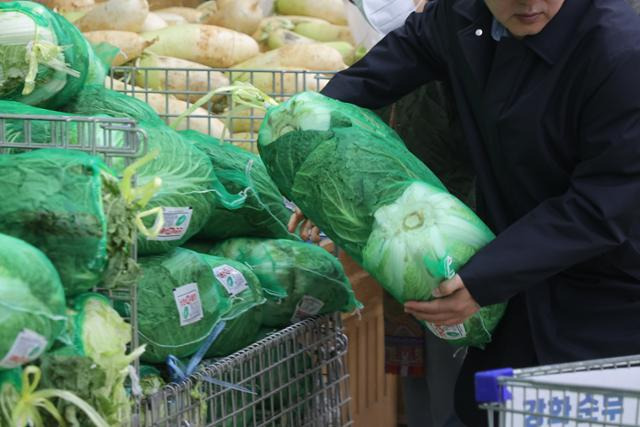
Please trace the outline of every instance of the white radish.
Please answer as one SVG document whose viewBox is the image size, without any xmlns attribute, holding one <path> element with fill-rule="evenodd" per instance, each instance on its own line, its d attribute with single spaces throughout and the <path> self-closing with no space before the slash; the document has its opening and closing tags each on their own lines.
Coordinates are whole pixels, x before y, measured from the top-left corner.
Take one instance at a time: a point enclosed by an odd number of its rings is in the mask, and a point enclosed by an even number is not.
<svg viewBox="0 0 640 427">
<path fill-rule="evenodd" d="M 169 95 L 153 93 L 149 93 L 142 88 L 123 83 L 124 82 L 107 77 L 105 84 L 106 87 L 135 97 L 149 104 L 153 110 L 169 124 L 170 124 L 181 114 L 189 109 L 190 105 Z M 181 122 L 176 130 L 192 129 L 222 139 L 225 127 L 223 122 L 211 116 L 208 111 L 202 108 L 198 108 Z M 225 129 L 224 137 L 228 137 L 229 131 Z"/>
<path fill-rule="evenodd" d="M 83 33 L 85 37 L 93 44 L 104 43 L 108 43 L 115 46 L 120 49 L 120 53 L 112 60 L 112 66 L 118 66 L 127 62 L 140 56 L 144 50 L 153 43 L 153 40 L 145 40 L 136 33 L 124 31 L 106 30 L 100 31 L 92 31 Z"/>
<path fill-rule="evenodd" d="M 176 98 L 194 103 L 210 91 L 229 85 L 229 80 L 222 72 L 214 70 L 207 66 L 183 59 L 157 55 L 148 52 L 140 60 L 136 74 L 136 84 L 148 88 L 159 90 L 165 90 L 171 92 Z M 223 94 L 212 98 L 213 103 L 223 99 Z"/>
<path fill-rule="evenodd" d="M 275 5 L 275 9 L 278 14 L 285 15 L 299 15 L 315 17 L 323 19 L 335 24 L 346 25 L 347 21 L 345 10 L 345 5 L 342 0 L 276 0 Z"/>
<path fill-rule="evenodd" d="M 156 14 L 166 22 L 168 26 L 181 25 L 189 22 L 181 15 L 173 13 L 168 12 L 154 11 Z"/>
<path fill-rule="evenodd" d="M 149 51 L 161 55 L 175 57 L 203 64 L 212 67 L 221 67 L 226 68 L 255 56 L 260 52 L 257 42 L 248 35 L 224 28 L 208 25 L 184 24 L 169 27 L 157 31 L 142 33 L 142 37 L 148 40 L 158 38 L 159 40 L 147 49 Z"/>
<path fill-rule="evenodd" d="M 159 30 L 168 26 L 168 24 L 159 16 L 153 12 L 149 12 L 146 18 L 141 30 L 142 32 Z"/>
<path fill-rule="evenodd" d="M 237 81 L 248 82 L 262 91 L 274 97 L 292 96 L 297 93 L 305 91 L 321 91 L 329 81 L 329 77 L 323 75 L 315 72 L 298 68 L 279 67 L 268 72 L 248 71 L 244 73 L 235 71 L 229 73 L 233 81 Z"/>
<path fill-rule="evenodd" d="M 248 34 L 253 34 L 257 29 L 264 16 L 261 7 L 260 0 L 210 0 L 197 7 L 203 14 L 201 19 L 201 23 L 205 24 L 222 26 L 228 28 Z"/>
<path fill-rule="evenodd" d="M 343 61 L 341 53 L 333 47 L 318 43 L 311 44 L 299 44 L 287 45 L 282 47 L 259 55 L 244 61 L 235 65 L 234 68 L 249 69 L 253 69 L 294 68 L 325 71 L 335 71 L 345 69 L 346 65 Z"/>
<path fill-rule="evenodd" d="M 153 12 L 162 14 L 165 13 L 169 13 L 173 15 L 177 15 L 181 16 L 189 23 L 199 23 L 203 13 L 195 8 L 181 7 L 171 7 L 167 8 L 159 9 Z"/>
<path fill-rule="evenodd" d="M 110 0 L 106 2 L 98 4 L 90 10 L 83 16 L 74 23 L 81 31 L 115 30 L 139 32 L 142 28 L 150 9 L 146 0 Z"/>
</svg>

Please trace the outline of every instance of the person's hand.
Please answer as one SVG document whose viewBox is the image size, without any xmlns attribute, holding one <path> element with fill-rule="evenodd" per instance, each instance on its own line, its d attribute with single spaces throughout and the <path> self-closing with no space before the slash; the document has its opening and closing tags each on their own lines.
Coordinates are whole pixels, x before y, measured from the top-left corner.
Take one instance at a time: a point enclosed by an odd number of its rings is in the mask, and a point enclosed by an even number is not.
<svg viewBox="0 0 640 427">
<path fill-rule="evenodd" d="M 405 312 L 412 314 L 417 318 L 428 322 L 438 326 L 448 326 L 460 324 L 466 320 L 478 311 L 480 307 L 468 291 L 459 275 L 456 275 L 451 279 L 443 281 L 438 288 L 433 291 L 433 296 L 437 298 L 429 302 L 419 301 L 411 301 L 404 304 Z"/>
<path fill-rule="evenodd" d="M 299 235 L 304 240 L 309 240 L 317 244 L 320 240 L 320 232 L 319 228 L 308 219 L 304 215 L 299 208 L 296 208 L 289 221 L 288 225 L 288 229 L 290 233 L 294 233 L 301 222 L 302 224 Z"/>
</svg>

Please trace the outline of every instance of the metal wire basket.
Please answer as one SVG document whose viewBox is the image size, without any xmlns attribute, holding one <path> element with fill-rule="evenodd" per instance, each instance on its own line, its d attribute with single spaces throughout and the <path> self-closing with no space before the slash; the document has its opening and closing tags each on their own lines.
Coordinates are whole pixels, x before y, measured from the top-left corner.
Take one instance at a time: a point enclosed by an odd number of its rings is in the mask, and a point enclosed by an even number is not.
<svg viewBox="0 0 640 427">
<path fill-rule="evenodd" d="M 640 355 L 634 356 L 537 367 L 533 368 L 514 370 L 508 368 L 478 373 L 476 377 L 476 396 L 482 407 L 488 411 L 489 425 L 505 427 L 536 426 L 594 427 L 605 426 L 632 427 L 640 426 Z"/>
<path fill-rule="evenodd" d="M 141 426 L 173 427 L 178 426 L 242 427 L 246 426 L 267 427 L 286 426 L 339 427 L 352 425 L 349 406 L 350 400 L 346 362 L 347 339 L 342 330 L 341 317 L 337 314 L 305 320 L 266 337 L 240 352 L 207 365 L 182 384 L 169 385 L 157 393 L 143 400 L 139 420 Z M 234 388 L 212 383 L 217 380 L 233 384 Z"/>
<path fill-rule="evenodd" d="M 238 81 L 249 82 L 278 101 L 283 101 L 300 92 L 307 91 L 320 91 L 333 76 L 336 71 L 277 70 L 255 69 L 225 69 L 205 68 L 199 69 L 123 66 L 112 68 L 110 82 L 107 87 L 138 98 L 153 105 L 160 116 L 169 124 L 175 120 L 189 107 L 212 91 L 221 78 L 231 82 Z M 259 128 L 265 113 L 254 109 L 246 111 L 238 111 L 229 98 L 221 95 L 210 99 L 184 121 L 181 127 L 201 131 L 241 146 L 252 151 L 256 151 L 256 141 Z M 225 125 L 225 133 L 221 134 L 221 125 Z"/>
</svg>

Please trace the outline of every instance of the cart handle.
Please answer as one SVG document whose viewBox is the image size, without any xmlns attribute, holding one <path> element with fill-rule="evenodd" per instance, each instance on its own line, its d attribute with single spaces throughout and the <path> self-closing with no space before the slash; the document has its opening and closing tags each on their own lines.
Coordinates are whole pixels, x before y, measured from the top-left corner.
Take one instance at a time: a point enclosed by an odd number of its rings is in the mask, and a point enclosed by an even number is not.
<svg viewBox="0 0 640 427">
<path fill-rule="evenodd" d="M 511 399 L 512 395 L 507 389 L 507 388 L 499 383 L 499 378 L 504 377 L 514 377 L 514 370 L 511 368 L 502 368 L 493 370 L 477 372 L 475 375 L 475 395 L 477 403 L 501 403 Z"/>
</svg>

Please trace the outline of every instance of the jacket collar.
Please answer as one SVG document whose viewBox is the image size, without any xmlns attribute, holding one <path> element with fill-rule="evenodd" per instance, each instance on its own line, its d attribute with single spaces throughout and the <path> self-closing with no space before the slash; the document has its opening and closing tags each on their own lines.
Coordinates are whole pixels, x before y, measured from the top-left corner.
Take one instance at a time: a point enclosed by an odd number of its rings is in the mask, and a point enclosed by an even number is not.
<svg viewBox="0 0 640 427">
<path fill-rule="evenodd" d="M 574 38 L 581 20 L 587 9 L 590 2 L 585 0 L 566 0 L 558 13 L 545 27 L 540 33 L 532 36 L 523 37 L 523 43 L 549 64 L 555 64 L 565 52 Z M 458 0 L 453 7 L 456 12 L 474 23 L 484 20 L 489 12 L 483 0 Z"/>
</svg>

